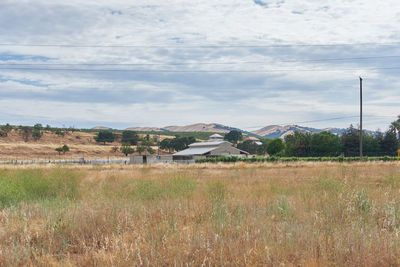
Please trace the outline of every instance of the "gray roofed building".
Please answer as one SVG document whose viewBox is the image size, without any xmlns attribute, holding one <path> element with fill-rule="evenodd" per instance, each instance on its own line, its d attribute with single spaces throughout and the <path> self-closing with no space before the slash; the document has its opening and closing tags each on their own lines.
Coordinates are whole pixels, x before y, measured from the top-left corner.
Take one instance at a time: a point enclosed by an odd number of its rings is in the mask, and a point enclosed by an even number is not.
<svg viewBox="0 0 400 267">
<path fill-rule="evenodd" d="M 202 142 L 190 144 L 188 148 L 182 151 L 173 154 L 173 161 L 188 161 L 207 157 L 230 156 L 247 156 L 249 153 L 236 148 L 229 142 L 225 141 L 213 141 L 209 142 Z"/>
<path fill-rule="evenodd" d="M 210 136 L 209 139 L 211 141 L 223 141 L 224 137 L 218 134 L 214 134 Z"/>
</svg>

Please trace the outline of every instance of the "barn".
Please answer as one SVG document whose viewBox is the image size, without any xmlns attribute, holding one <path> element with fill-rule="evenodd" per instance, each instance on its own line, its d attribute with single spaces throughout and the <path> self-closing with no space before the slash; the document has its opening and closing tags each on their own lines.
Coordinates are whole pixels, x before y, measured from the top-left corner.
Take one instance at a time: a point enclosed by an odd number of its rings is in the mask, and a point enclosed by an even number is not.
<svg viewBox="0 0 400 267">
<path fill-rule="evenodd" d="M 173 162 L 185 161 L 189 161 L 187 162 L 193 161 L 197 159 L 208 157 L 231 156 L 248 156 L 249 154 L 248 152 L 235 148 L 230 142 L 224 141 L 212 141 L 208 142 L 200 142 L 189 145 L 189 148 L 173 154 Z"/>
</svg>

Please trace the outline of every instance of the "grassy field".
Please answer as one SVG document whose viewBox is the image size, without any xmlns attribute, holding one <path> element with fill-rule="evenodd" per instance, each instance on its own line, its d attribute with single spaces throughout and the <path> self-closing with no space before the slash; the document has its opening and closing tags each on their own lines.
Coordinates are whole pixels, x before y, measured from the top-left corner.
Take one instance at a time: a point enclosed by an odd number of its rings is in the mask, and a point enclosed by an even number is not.
<svg viewBox="0 0 400 267">
<path fill-rule="evenodd" d="M 61 168 L 36 166 L 20 167 L 9 166 L 0 170 L 0 266 L 77 266 L 190 265 L 246 265 L 273 266 L 283 264 L 287 266 L 355 266 L 400 265 L 400 165 L 396 163 L 231 163 L 227 164 L 133 166 L 90 166 Z"/>
</svg>

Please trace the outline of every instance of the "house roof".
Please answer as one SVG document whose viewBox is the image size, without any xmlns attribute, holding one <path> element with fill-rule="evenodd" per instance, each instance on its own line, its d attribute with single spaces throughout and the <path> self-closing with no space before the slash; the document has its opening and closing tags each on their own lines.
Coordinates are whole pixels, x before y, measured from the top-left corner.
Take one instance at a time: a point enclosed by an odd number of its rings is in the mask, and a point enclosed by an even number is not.
<svg viewBox="0 0 400 267">
<path fill-rule="evenodd" d="M 189 147 L 205 147 L 214 146 L 216 147 L 220 145 L 221 144 L 226 143 L 231 144 L 230 142 L 224 141 L 212 141 L 208 142 L 200 142 L 194 143 L 189 145 Z"/>
<path fill-rule="evenodd" d="M 203 155 L 212 151 L 218 148 L 216 147 L 196 147 L 194 148 L 190 147 L 190 148 L 183 150 L 172 155 L 176 156 L 180 156 L 195 155 Z"/>
<path fill-rule="evenodd" d="M 211 138 L 222 138 L 224 137 L 218 134 L 214 134 L 209 137 Z"/>
<path fill-rule="evenodd" d="M 260 141 L 258 138 L 254 137 L 248 137 L 243 140 L 245 141 L 249 141 L 247 140 L 254 141 Z"/>
</svg>

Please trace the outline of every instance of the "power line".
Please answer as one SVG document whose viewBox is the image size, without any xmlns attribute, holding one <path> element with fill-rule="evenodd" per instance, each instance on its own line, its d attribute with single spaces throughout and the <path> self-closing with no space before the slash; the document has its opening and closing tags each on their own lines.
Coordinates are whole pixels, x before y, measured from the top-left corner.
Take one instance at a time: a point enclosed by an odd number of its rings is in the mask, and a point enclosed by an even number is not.
<svg viewBox="0 0 400 267">
<path fill-rule="evenodd" d="M 240 61 L 236 62 L 174 62 L 164 63 L 160 62 L 154 63 L 0 63 L 0 66 L 143 66 L 157 66 L 180 65 L 224 65 L 247 64 L 268 64 L 264 61 Z M 272 60 L 271 62 L 293 63 L 300 62 L 311 62 L 334 61 L 361 60 L 376 59 L 400 58 L 400 56 L 395 55 L 393 56 L 381 56 L 363 57 L 341 58 L 327 58 L 315 59 L 293 60 Z"/>
<path fill-rule="evenodd" d="M 320 44 L 277 44 L 238 44 L 234 45 L 202 44 L 193 44 L 189 45 L 177 44 L 153 45 L 120 44 L 49 44 L 27 43 L 23 44 L 15 43 L 0 43 L 0 46 L 19 47 L 53 47 L 76 48 L 145 48 L 182 48 L 186 49 L 195 48 L 279 48 L 302 47 L 324 47 L 357 46 L 387 46 L 400 45 L 400 42 L 388 42 L 384 43 L 374 42 L 370 42 L 368 43 L 342 43 Z"/>
<path fill-rule="evenodd" d="M 37 71 L 69 71 L 92 72 L 126 72 L 149 73 L 259 73 L 282 72 L 326 72 L 349 71 L 356 71 L 363 70 L 367 71 L 388 70 L 395 70 L 400 69 L 400 66 L 393 67 L 388 67 L 366 68 L 354 68 L 332 69 L 280 69 L 258 70 L 171 70 L 161 69 L 157 70 L 145 69 L 99 69 L 65 68 L 37 68 L 15 67 L 0 67 L 0 70 L 14 70 Z"/>
<path fill-rule="evenodd" d="M 359 118 L 359 116 L 357 115 L 355 116 L 349 116 L 339 117 L 329 118 L 317 120 L 302 121 L 285 123 L 278 124 L 274 124 L 272 125 L 280 126 L 293 125 L 305 123 L 323 122 L 328 121 L 339 120 L 353 118 Z M 368 115 L 363 115 L 363 117 L 376 118 L 393 118 L 393 116 L 386 116 Z M 249 127 L 246 128 L 253 128 L 266 127 L 264 126 L 253 126 Z"/>
</svg>

